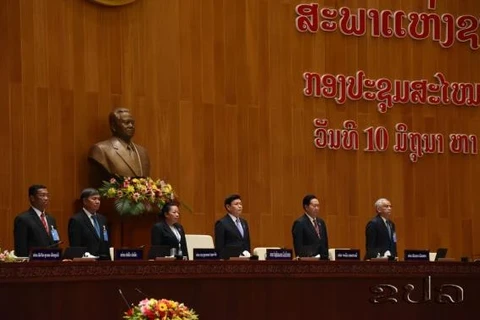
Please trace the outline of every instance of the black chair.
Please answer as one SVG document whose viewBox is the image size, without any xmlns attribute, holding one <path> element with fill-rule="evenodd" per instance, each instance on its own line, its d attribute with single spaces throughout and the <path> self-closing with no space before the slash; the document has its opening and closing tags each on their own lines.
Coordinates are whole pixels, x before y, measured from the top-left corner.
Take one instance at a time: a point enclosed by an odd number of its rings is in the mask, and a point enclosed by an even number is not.
<svg viewBox="0 0 480 320">
<path fill-rule="evenodd" d="M 446 258 L 447 253 L 448 249 L 446 248 L 438 248 L 437 251 L 436 258 L 435 256 L 435 261 L 438 261 L 439 257 L 441 259 Z"/>
<path fill-rule="evenodd" d="M 220 258 L 226 260 L 232 257 L 237 257 L 241 256 L 242 252 L 244 251 L 243 247 L 239 246 L 226 246 L 223 250 L 220 255 Z"/>
<path fill-rule="evenodd" d="M 170 246 L 161 245 L 159 246 L 151 246 L 151 247 L 148 254 L 148 259 L 154 259 L 158 257 L 164 258 L 162 257 L 170 256 Z"/>
</svg>

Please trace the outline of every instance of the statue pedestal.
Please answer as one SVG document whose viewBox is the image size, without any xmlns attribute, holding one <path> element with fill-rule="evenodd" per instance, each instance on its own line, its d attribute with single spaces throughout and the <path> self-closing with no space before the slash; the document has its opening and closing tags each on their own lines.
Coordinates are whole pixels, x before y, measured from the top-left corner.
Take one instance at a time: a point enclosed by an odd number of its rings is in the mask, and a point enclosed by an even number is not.
<svg viewBox="0 0 480 320">
<path fill-rule="evenodd" d="M 110 230 L 111 245 L 114 247 L 136 247 L 144 245 L 149 246 L 151 242 L 151 228 L 157 221 L 157 212 L 147 212 L 141 215 L 135 216 L 122 216 L 115 210 L 114 201 L 113 199 L 103 199 L 101 207 L 99 211 L 104 214 L 107 218 Z"/>
</svg>

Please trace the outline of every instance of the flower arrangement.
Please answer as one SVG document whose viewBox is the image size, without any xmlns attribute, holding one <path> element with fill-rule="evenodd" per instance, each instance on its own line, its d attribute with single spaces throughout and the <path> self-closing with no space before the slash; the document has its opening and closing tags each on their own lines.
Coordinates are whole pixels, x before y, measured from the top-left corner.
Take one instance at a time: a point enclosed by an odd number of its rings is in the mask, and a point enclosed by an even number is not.
<svg viewBox="0 0 480 320">
<path fill-rule="evenodd" d="M 194 311 L 183 304 L 172 300 L 160 299 L 162 300 L 150 299 L 144 299 L 137 305 L 125 312 L 124 319 L 133 320 L 199 320 L 198 315 Z"/>
<path fill-rule="evenodd" d="M 12 249 L 12 251 L 4 250 L 3 253 L 1 247 L 0 249 L 0 261 L 5 262 L 15 262 L 17 258 Z"/>
<path fill-rule="evenodd" d="M 99 190 L 100 195 L 106 198 L 115 199 L 115 208 L 120 215 L 139 215 L 147 211 L 151 211 L 155 209 L 161 209 L 165 203 L 176 200 L 176 196 L 171 185 L 161 180 L 154 180 L 150 178 L 136 178 L 115 176 L 108 181 L 103 181 L 103 186 Z"/>
</svg>

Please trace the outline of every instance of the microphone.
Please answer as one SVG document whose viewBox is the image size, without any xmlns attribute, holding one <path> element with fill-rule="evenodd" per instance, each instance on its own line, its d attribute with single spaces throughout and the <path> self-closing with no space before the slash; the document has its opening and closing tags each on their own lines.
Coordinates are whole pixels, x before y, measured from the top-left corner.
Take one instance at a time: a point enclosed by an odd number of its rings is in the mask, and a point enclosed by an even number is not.
<svg viewBox="0 0 480 320">
<path fill-rule="evenodd" d="M 146 298 L 148 299 L 149 297 L 143 292 L 138 288 L 135 288 L 135 292 L 136 291 L 142 295 Z"/>
<path fill-rule="evenodd" d="M 55 243 L 44 248 L 53 248 L 61 244 L 63 244 L 63 241 L 59 241 Z"/>
<path fill-rule="evenodd" d="M 128 309 L 132 308 L 133 304 L 129 304 L 125 296 L 120 288 L 118 288 L 118 291 L 121 297 L 125 304 L 126 304 L 127 308 Z"/>
</svg>

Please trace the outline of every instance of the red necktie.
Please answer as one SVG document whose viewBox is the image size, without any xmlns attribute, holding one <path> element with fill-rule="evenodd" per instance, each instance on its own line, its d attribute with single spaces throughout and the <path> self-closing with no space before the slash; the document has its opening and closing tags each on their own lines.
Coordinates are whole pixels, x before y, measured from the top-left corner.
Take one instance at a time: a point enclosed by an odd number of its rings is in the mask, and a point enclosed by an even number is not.
<svg viewBox="0 0 480 320">
<path fill-rule="evenodd" d="M 42 213 L 41 216 L 41 220 L 47 233 L 49 233 L 49 228 L 46 220 L 45 213 Z"/>
<path fill-rule="evenodd" d="M 316 233 L 319 239 L 320 238 L 321 238 L 319 225 L 318 224 L 316 220 L 317 219 L 313 219 L 314 226 Z"/>
</svg>

